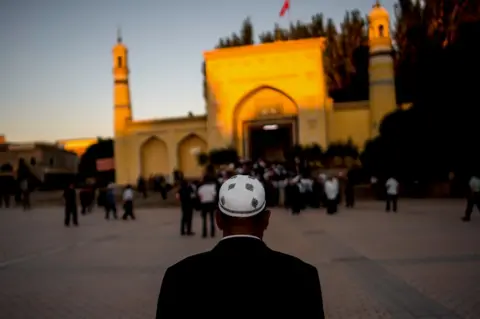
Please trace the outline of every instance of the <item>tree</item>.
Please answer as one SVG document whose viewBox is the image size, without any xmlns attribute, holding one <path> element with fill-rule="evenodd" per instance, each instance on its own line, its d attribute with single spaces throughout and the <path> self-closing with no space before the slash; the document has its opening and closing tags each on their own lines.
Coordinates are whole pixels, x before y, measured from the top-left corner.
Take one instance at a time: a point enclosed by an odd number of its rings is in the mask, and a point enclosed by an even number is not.
<svg viewBox="0 0 480 319">
<path fill-rule="evenodd" d="M 81 157 L 79 162 L 79 166 L 78 170 L 79 174 L 83 179 L 91 177 L 96 177 L 100 174 L 97 170 L 96 165 L 98 159 L 109 158 L 114 158 L 114 141 L 111 139 L 100 139 L 97 143 L 93 144 L 87 148 L 85 152 Z"/>
<path fill-rule="evenodd" d="M 209 163 L 213 165 L 221 165 L 226 164 L 237 163 L 238 161 L 238 154 L 236 149 L 232 148 L 221 148 L 219 149 L 215 149 L 210 151 L 209 154 Z"/>
<path fill-rule="evenodd" d="M 312 145 L 305 146 L 303 149 L 303 157 L 308 161 L 321 161 L 323 158 L 323 151 L 320 145 L 316 144 L 312 144 Z"/>
<path fill-rule="evenodd" d="M 209 155 L 206 153 L 202 153 L 204 152 L 200 153 L 199 153 L 197 157 L 197 161 L 200 166 L 206 166 L 209 162 Z"/>
<path fill-rule="evenodd" d="M 272 32 L 268 31 L 266 32 L 264 32 L 259 35 L 259 39 L 261 43 L 270 43 L 275 42 L 275 36 Z"/>
<path fill-rule="evenodd" d="M 309 28 L 309 37 L 321 37 L 325 36 L 327 32 L 326 31 L 325 29 L 324 18 L 323 14 L 315 14 L 311 19 L 310 25 L 308 26 Z"/>
<path fill-rule="evenodd" d="M 9 163 L 5 163 L 0 166 L 0 173 L 12 173 L 13 171 L 13 167 Z"/>
<path fill-rule="evenodd" d="M 254 38 L 254 30 L 250 18 L 248 18 L 243 21 L 242 26 L 240 33 L 240 40 L 242 45 L 251 45 L 255 43 Z"/>
</svg>

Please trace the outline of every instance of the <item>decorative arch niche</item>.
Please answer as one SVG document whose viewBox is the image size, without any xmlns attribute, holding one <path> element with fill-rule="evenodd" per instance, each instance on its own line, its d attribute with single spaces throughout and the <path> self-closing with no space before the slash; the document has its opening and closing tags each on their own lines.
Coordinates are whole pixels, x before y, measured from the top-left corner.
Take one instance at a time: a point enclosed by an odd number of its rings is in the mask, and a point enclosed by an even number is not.
<svg viewBox="0 0 480 319">
<path fill-rule="evenodd" d="M 191 133 L 182 138 L 179 142 L 177 146 L 178 169 L 182 172 L 185 178 L 196 178 L 201 177 L 203 173 L 203 169 L 198 163 L 197 157 L 200 153 L 207 152 L 208 148 L 207 142 L 197 134 Z"/>
<path fill-rule="evenodd" d="M 141 174 L 144 178 L 148 178 L 153 175 L 167 175 L 171 174 L 170 169 L 167 144 L 161 139 L 155 136 L 152 136 L 142 143 L 140 147 L 141 170 Z"/>
</svg>

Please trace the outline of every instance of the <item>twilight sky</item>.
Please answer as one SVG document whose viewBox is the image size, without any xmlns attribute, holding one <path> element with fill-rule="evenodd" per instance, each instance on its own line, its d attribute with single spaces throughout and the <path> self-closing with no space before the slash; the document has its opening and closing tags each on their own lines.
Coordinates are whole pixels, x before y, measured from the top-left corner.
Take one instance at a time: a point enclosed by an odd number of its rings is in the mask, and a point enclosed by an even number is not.
<svg viewBox="0 0 480 319">
<path fill-rule="evenodd" d="M 213 48 L 219 39 L 239 30 L 243 19 L 250 15 L 257 34 L 272 29 L 275 21 L 286 27 L 290 21 L 308 21 L 314 13 L 323 13 L 326 18 L 331 17 L 338 23 L 342 20 L 346 10 L 358 8 L 363 14 L 367 14 L 375 0 L 291 0 L 290 16 L 279 18 L 278 13 L 284 0 L 86 0 L 79 1 L 65 0 L 0 0 L 0 135 L 4 134 L 9 141 L 55 140 L 59 139 L 104 136 L 112 136 L 112 65 L 111 48 L 115 43 L 117 26 L 121 26 L 124 42 L 129 48 L 130 80 L 134 118 L 139 119 L 157 118 L 186 115 L 190 111 L 199 114 L 204 112 L 201 69 L 202 52 Z M 392 13 L 394 0 L 385 0 L 381 3 Z"/>
</svg>

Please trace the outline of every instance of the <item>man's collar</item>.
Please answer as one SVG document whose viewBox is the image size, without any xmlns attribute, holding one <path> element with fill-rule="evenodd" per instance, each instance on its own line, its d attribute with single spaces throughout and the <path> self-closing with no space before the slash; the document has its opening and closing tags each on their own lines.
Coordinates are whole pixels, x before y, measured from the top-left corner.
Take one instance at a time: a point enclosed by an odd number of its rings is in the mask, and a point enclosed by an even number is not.
<svg viewBox="0 0 480 319">
<path fill-rule="evenodd" d="M 236 238 L 250 238 L 254 239 L 261 240 L 259 237 L 252 235 L 244 234 L 240 234 L 238 235 L 233 235 L 225 236 L 220 240 L 222 241 L 227 239 Z"/>
</svg>

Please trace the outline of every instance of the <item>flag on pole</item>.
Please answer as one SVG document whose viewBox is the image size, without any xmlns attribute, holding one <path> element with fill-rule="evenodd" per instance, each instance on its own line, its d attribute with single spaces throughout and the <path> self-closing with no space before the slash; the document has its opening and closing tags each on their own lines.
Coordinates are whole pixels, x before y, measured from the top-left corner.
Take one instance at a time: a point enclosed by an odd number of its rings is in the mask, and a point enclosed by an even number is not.
<svg viewBox="0 0 480 319">
<path fill-rule="evenodd" d="M 287 12 L 290 8 L 290 0 L 285 0 L 283 5 L 281 9 L 279 14 L 281 18 L 282 17 L 287 13 Z"/>
</svg>

